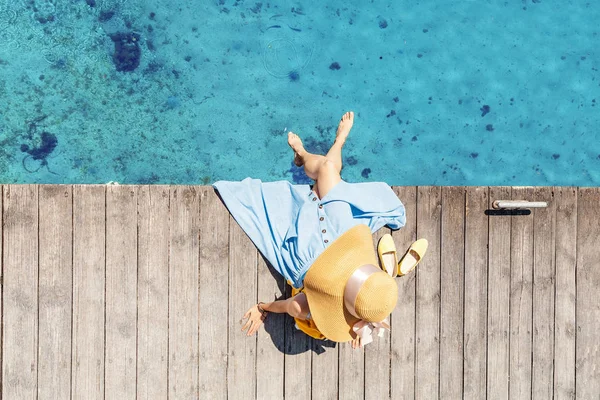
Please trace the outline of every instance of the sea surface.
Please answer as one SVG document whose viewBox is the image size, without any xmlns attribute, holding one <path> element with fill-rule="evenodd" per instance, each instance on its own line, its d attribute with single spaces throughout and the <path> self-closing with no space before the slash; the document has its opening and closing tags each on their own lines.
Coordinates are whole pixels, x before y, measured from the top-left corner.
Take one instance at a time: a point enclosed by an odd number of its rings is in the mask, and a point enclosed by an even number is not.
<svg viewBox="0 0 600 400">
<path fill-rule="evenodd" d="M 345 148 L 342 177 L 351 182 L 384 181 L 392 185 L 548 185 L 596 186 L 600 185 L 600 2 L 584 1 L 517 0 L 507 1 L 317 1 L 169 0 L 0 0 L 0 183 L 209 184 L 219 179 L 238 180 L 248 177 L 306 183 L 311 181 L 292 163 L 293 155 L 287 144 L 287 131 L 298 133 L 309 151 L 325 153 L 334 140 L 337 123 L 344 112 L 354 110 L 356 121 Z"/>
</svg>

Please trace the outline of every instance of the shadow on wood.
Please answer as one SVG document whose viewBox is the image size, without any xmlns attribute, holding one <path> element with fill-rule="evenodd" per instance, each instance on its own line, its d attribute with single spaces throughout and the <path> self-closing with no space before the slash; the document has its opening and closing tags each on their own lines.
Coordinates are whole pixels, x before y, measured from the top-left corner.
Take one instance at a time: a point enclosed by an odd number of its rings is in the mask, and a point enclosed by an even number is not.
<svg viewBox="0 0 600 400">
<path fill-rule="evenodd" d="M 531 214 L 531 210 L 527 209 L 505 210 L 499 210 L 489 209 L 485 211 L 485 215 L 490 216 L 526 216 Z"/>
</svg>

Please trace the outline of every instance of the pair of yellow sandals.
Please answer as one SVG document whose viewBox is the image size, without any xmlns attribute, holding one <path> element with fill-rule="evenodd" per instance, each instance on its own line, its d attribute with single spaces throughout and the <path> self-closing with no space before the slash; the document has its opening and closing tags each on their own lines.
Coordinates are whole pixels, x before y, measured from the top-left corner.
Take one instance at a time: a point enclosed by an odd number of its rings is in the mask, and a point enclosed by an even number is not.
<svg viewBox="0 0 600 400">
<path fill-rule="evenodd" d="M 379 240 L 378 247 L 378 252 L 381 268 L 388 273 L 391 277 L 402 276 L 412 271 L 422 259 L 426 252 L 428 245 L 428 241 L 425 239 L 419 239 L 413 243 L 403 257 L 398 262 L 398 258 L 394 241 L 390 234 L 386 234 Z"/>
</svg>

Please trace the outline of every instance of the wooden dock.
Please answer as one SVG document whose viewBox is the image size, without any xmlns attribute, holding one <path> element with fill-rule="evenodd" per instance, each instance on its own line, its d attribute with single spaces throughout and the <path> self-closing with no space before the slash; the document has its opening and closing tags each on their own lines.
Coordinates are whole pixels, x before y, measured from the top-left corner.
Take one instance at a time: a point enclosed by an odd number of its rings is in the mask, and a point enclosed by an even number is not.
<svg viewBox="0 0 600 400">
<path fill-rule="evenodd" d="M 599 399 L 600 393 L 600 188 L 445 187 L 394 187 L 407 209 L 407 226 L 392 234 L 400 251 L 418 237 L 428 238 L 431 247 L 414 274 L 399 279 L 400 301 L 391 318 L 392 331 L 362 350 L 353 351 L 350 346 L 312 340 L 295 330 L 290 318 L 271 314 L 259 335 L 249 338 L 240 332 L 240 318 L 250 305 L 288 293 L 281 279 L 277 279 L 212 190 L 205 186 L 103 186 L 3 185 L 1 204 L 1 394 L 3 399 L 378 399 Z M 494 199 L 519 199 L 547 201 L 550 206 L 527 213 L 490 213 Z M 385 232 L 384 228 L 374 236 L 374 243 Z"/>
</svg>

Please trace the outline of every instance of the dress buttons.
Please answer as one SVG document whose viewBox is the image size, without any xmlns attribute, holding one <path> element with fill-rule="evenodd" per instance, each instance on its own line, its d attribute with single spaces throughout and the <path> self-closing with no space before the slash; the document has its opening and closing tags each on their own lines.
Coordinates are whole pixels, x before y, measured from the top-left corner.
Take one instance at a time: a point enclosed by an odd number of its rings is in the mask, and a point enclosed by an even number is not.
<svg viewBox="0 0 600 400">
<path fill-rule="evenodd" d="M 321 203 L 319 206 L 319 209 L 322 209 L 323 207 L 323 206 Z"/>
<path fill-rule="evenodd" d="M 326 233 L 326 229 L 323 229 L 322 232 L 323 234 Z"/>
<path fill-rule="evenodd" d="M 324 219 L 324 217 L 320 217 L 320 219 L 318 220 L 323 221 Z"/>
<path fill-rule="evenodd" d="M 328 240 L 326 239 L 325 238 L 324 243 L 328 243 Z"/>
<path fill-rule="evenodd" d="M 318 199 L 315 197 L 314 196 L 312 200 L 315 201 Z"/>
</svg>

